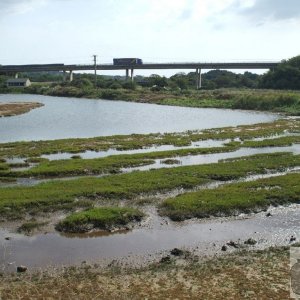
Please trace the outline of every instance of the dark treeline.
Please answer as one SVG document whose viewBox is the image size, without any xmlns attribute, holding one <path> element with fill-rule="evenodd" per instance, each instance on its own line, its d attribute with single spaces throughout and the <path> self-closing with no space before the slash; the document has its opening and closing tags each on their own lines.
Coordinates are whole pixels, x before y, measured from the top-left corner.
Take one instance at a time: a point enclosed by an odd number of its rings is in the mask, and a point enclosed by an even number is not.
<svg viewBox="0 0 300 300">
<path fill-rule="evenodd" d="M 281 89 L 300 90 L 300 55 L 291 59 L 282 61 L 280 65 L 274 69 L 269 71 L 262 75 L 255 74 L 250 72 L 245 72 L 242 74 L 237 74 L 230 71 L 222 70 L 212 70 L 202 74 L 202 88 L 209 90 L 223 88 L 252 88 L 275 89 Z M 179 72 L 169 78 L 155 74 L 148 76 L 135 76 L 134 82 L 126 81 L 124 76 L 113 76 L 97 75 L 97 88 L 121 89 L 135 89 L 139 86 L 148 88 L 154 91 L 167 90 L 187 90 L 196 88 L 196 72 L 183 73 Z M 94 84 L 94 74 L 74 74 L 74 80 L 71 82 L 67 81 L 63 82 L 63 76 L 62 72 L 41 72 L 39 73 L 26 73 L 20 74 L 20 77 L 28 77 L 33 82 L 51 82 L 65 86 L 73 86 L 79 88 L 93 88 Z M 0 78 L 0 87 L 4 87 L 8 76 L 1 75 Z"/>
<path fill-rule="evenodd" d="M 128 81 L 125 80 L 125 76 L 113 76 L 97 75 L 97 87 L 99 88 L 120 89 L 118 88 L 134 89 L 138 86 L 146 87 L 156 91 L 164 89 L 174 90 L 175 89 L 181 90 L 194 89 L 196 88 L 196 74 L 194 71 L 189 73 L 177 73 L 169 78 L 155 74 L 148 76 L 135 76 L 134 82 Z M 258 88 L 259 75 L 248 72 L 241 74 L 236 74 L 232 72 L 223 70 L 212 70 L 202 75 L 202 87 L 205 89 L 232 88 Z M 74 78 L 72 82 L 67 81 L 63 82 L 63 74 L 58 72 L 52 73 L 40 72 L 42 73 L 26 73 L 20 74 L 20 77 L 30 78 L 31 82 L 49 82 L 58 83 L 63 86 L 74 86 L 80 88 L 92 88 L 94 85 L 94 74 L 74 74 Z M 0 76 L 0 85 L 4 86 L 8 76 Z"/>
</svg>

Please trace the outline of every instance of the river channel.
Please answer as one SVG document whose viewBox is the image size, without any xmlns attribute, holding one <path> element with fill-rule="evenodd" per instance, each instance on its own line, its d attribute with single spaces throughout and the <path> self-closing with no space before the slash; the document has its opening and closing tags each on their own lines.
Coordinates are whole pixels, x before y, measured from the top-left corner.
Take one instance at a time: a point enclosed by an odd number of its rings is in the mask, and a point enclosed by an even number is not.
<svg viewBox="0 0 300 300">
<path fill-rule="evenodd" d="M 119 101 L 83 99 L 34 95 L 0 95 L 0 103 L 11 102 L 39 102 L 45 104 L 44 106 L 22 115 L 6 118 L 0 118 L 0 142 L 58 139 L 65 138 L 75 138 L 116 135 L 116 134 L 180 132 L 188 130 L 205 129 L 219 127 L 233 126 L 251 124 L 263 122 L 270 122 L 279 117 L 274 114 L 234 110 L 193 108 L 167 106 Z"/>
</svg>

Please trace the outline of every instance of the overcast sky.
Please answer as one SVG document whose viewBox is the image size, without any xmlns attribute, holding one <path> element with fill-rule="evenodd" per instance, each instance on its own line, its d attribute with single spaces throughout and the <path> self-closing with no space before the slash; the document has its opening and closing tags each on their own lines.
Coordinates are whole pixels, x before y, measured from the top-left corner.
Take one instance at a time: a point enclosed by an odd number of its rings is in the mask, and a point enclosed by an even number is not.
<svg viewBox="0 0 300 300">
<path fill-rule="evenodd" d="M 0 64 L 61 63 L 92 63 L 92 54 L 97 54 L 99 62 L 107 63 L 112 62 L 113 57 L 138 57 L 147 62 L 165 62 L 192 61 L 207 62 L 213 61 L 266 60 L 281 60 L 300 54 L 300 0 L 295 0 L 0 0 Z"/>
</svg>

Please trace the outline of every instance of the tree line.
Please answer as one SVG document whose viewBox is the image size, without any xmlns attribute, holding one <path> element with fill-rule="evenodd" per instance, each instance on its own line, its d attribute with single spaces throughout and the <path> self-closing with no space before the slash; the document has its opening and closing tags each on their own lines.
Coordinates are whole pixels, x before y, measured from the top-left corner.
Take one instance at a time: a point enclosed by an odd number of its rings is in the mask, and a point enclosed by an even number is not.
<svg viewBox="0 0 300 300">
<path fill-rule="evenodd" d="M 277 67 L 261 75 L 253 73 L 247 71 L 242 74 L 238 74 L 227 70 L 212 70 L 202 74 L 202 88 L 207 90 L 223 88 L 248 88 L 279 89 L 300 90 L 300 55 L 287 60 L 283 60 Z M 164 90 L 187 90 L 196 88 L 196 72 L 192 72 L 186 73 L 180 72 L 168 78 L 164 76 L 153 74 L 149 76 L 135 76 L 134 82 L 124 80 L 126 76 L 113 76 L 97 75 L 97 88 L 122 89 L 135 89 L 139 86 L 146 87 L 155 91 Z M 35 82 L 54 82 L 54 84 L 59 84 L 63 86 L 73 86 L 86 89 L 94 87 L 94 74 L 74 74 L 74 79 L 71 83 L 67 81 L 63 82 L 63 76 L 62 72 L 41 72 L 39 73 L 23 73 L 21 77 L 28 77 Z M 8 76 L 0 75 L 0 87 L 4 87 Z"/>
</svg>

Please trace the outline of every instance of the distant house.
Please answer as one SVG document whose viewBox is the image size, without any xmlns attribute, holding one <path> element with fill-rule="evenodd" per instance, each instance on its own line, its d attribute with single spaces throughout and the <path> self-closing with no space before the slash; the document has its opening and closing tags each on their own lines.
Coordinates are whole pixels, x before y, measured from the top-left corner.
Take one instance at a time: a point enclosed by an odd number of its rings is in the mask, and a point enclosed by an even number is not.
<svg viewBox="0 0 300 300">
<path fill-rule="evenodd" d="M 16 78 L 12 79 L 8 79 L 6 83 L 7 85 L 7 87 L 27 87 L 31 85 L 31 83 L 29 79 L 27 78 Z"/>
</svg>

